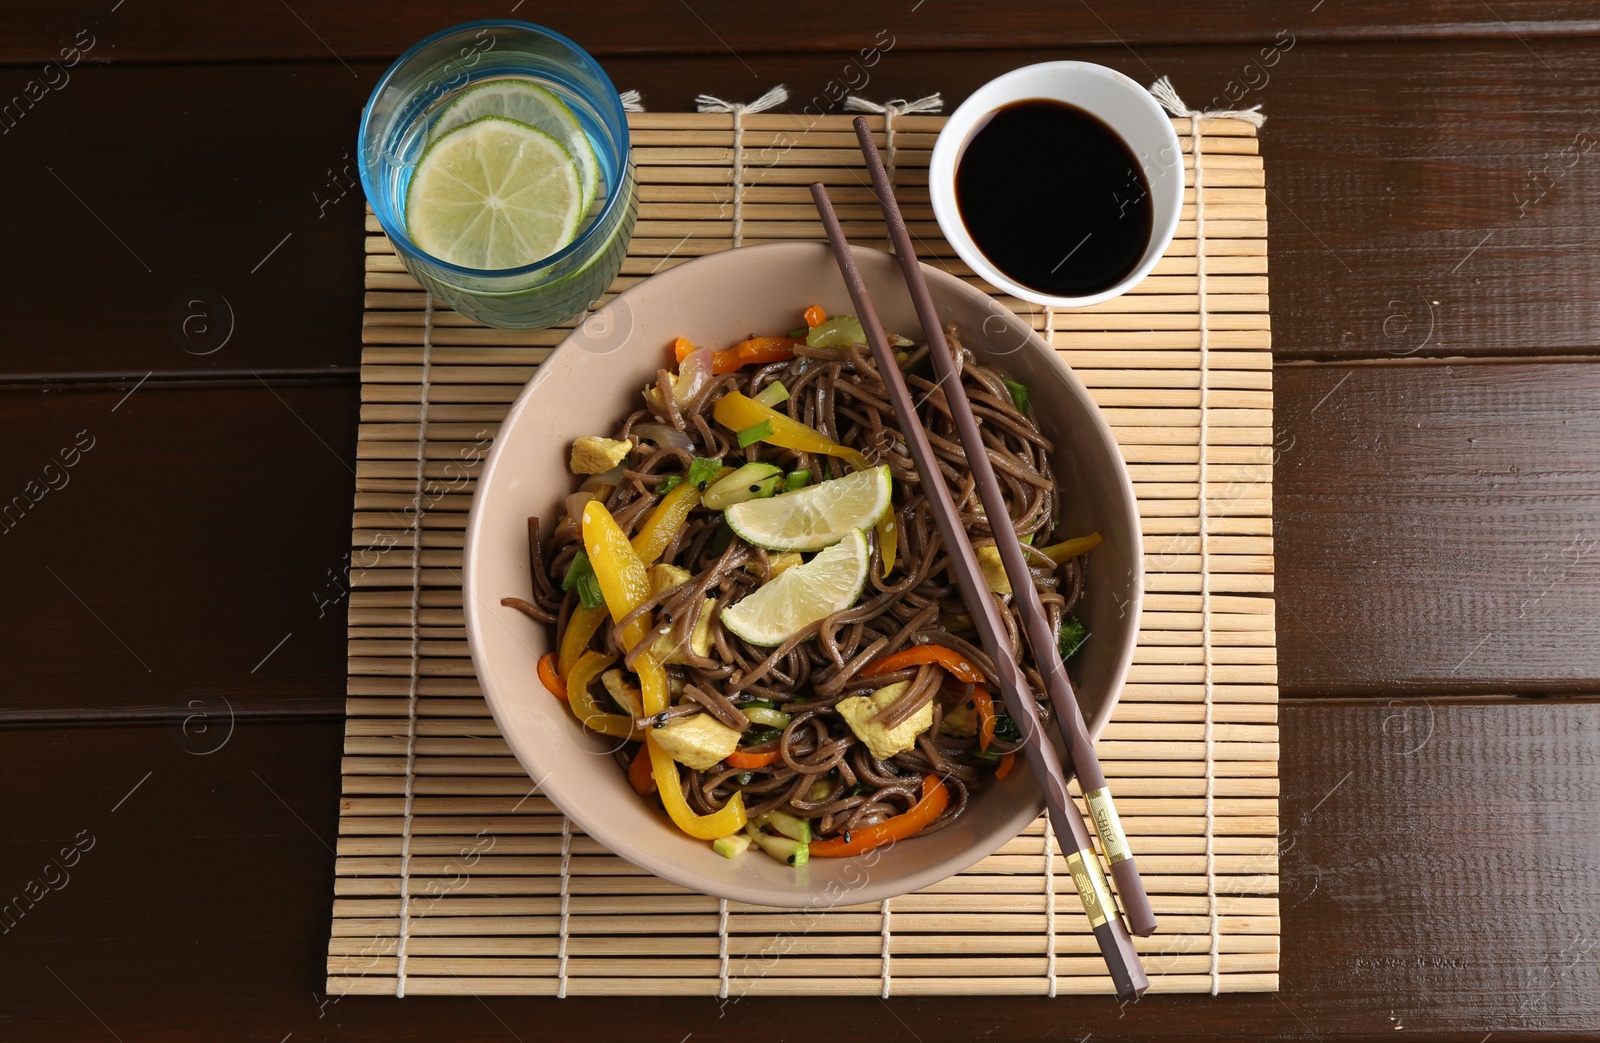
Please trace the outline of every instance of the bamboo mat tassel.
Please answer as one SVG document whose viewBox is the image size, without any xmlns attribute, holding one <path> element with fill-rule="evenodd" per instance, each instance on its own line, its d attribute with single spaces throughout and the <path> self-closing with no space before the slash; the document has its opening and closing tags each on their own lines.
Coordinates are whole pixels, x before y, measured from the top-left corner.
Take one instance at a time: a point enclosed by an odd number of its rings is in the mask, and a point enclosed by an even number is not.
<svg viewBox="0 0 1600 1043">
<path fill-rule="evenodd" d="M 732 202 L 732 246 L 736 248 L 742 245 L 744 179 L 743 156 L 744 116 L 768 110 L 787 101 L 788 93 L 785 86 L 781 84 L 770 89 L 754 101 L 747 104 L 731 102 L 708 94 L 700 94 L 695 98 L 697 111 L 704 113 L 731 113 L 733 136 L 731 170 Z"/>
<path fill-rule="evenodd" d="M 557 998 L 565 998 L 568 984 L 568 955 L 570 931 L 571 850 L 572 832 L 571 821 L 563 815 L 561 848 L 558 958 L 558 979 Z"/>
<path fill-rule="evenodd" d="M 891 899 L 884 899 L 881 904 L 880 913 L 881 919 L 880 934 L 881 942 L 880 955 L 881 999 L 890 998 L 892 977 L 891 967 L 892 959 L 891 908 Z"/>
<path fill-rule="evenodd" d="M 719 972 L 718 999 L 726 999 L 729 991 L 729 906 L 728 899 L 719 899 L 718 939 L 719 943 Z"/>
<path fill-rule="evenodd" d="M 619 98 L 624 111 L 630 113 L 641 113 L 646 111 L 643 106 L 641 93 L 637 90 L 629 90 L 620 93 Z"/>
<path fill-rule="evenodd" d="M 1244 121 L 1259 129 L 1268 117 L 1260 111 L 1260 104 L 1241 110 L 1194 110 L 1189 108 L 1177 94 L 1168 77 L 1163 76 L 1154 82 L 1149 89 L 1152 96 L 1172 115 L 1194 119 L 1235 119 Z M 1198 144 L 1196 144 L 1196 154 L 1198 159 Z M 1198 135 L 1198 122 L 1195 126 Z"/>
<path fill-rule="evenodd" d="M 884 118 L 885 147 L 884 152 L 885 167 L 890 183 L 895 184 L 896 156 L 894 126 L 896 117 L 905 114 L 935 114 L 942 110 L 943 102 L 939 91 L 915 100 L 897 99 L 881 104 L 853 95 L 846 98 L 843 107 L 844 111 L 881 114 Z"/>
<path fill-rule="evenodd" d="M 1190 118 L 1193 162 L 1199 355 L 1199 400 L 1197 486 L 1198 490 L 1198 513 L 1197 526 L 1200 576 L 1202 677 L 1204 718 L 1205 842 L 1210 992 L 1214 996 L 1220 992 L 1220 941 L 1215 842 L 1216 823 L 1215 726 L 1215 657 L 1212 638 L 1213 629 L 1208 490 L 1209 315 L 1206 276 L 1202 118 L 1240 118 L 1258 127 L 1266 120 L 1258 105 L 1246 110 L 1211 112 L 1190 109 L 1180 98 L 1167 77 L 1161 77 L 1150 88 L 1152 94 L 1172 115 Z"/>
</svg>

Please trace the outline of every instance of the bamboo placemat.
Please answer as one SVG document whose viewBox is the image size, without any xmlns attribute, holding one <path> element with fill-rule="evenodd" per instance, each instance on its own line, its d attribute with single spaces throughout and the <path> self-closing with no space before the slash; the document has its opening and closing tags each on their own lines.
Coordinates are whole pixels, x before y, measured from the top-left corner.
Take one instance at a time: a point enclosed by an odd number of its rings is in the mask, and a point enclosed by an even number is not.
<svg viewBox="0 0 1600 1043">
<path fill-rule="evenodd" d="M 1110 988 L 1063 859 L 1042 820 L 963 875 L 883 904 L 801 913 L 719 902 L 648 875 L 581 834 L 537 790 L 499 735 L 474 675 L 463 628 L 459 566 L 473 483 L 506 407 L 564 331 L 514 332 L 485 329 L 427 300 L 369 214 L 359 443 L 351 576 L 348 719 L 327 991 L 354 994 L 622 994 L 659 995 L 1108 993 Z M 1149 573 L 1140 640 L 1127 687 L 1099 746 L 1163 929 L 1140 945 L 1155 992 L 1275 991 L 1278 979 L 1278 746 L 1271 520 L 1272 406 L 1264 176 L 1253 125 L 1235 119 L 1176 119 L 1189 175 L 1181 225 L 1167 256 L 1133 293 L 1091 308 L 1057 313 L 1005 298 L 1040 330 L 1088 386 L 1116 431 L 1140 501 Z M 888 247 L 846 116 L 821 117 L 809 131 L 792 115 L 650 113 L 630 117 L 642 204 L 635 236 L 613 293 L 686 259 L 742 243 L 822 238 L 805 186 L 824 179 L 853 242 Z M 903 207 L 924 259 L 976 282 L 940 237 L 928 201 L 925 166 L 943 117 L 893 115 L 892 161 Z"/>
</svg>

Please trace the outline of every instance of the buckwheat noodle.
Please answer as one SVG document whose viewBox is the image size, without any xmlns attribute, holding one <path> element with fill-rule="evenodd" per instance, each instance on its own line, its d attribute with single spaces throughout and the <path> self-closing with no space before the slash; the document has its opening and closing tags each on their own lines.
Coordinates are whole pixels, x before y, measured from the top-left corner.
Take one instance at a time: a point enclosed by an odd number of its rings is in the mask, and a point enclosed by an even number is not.
<svg viewBox="0 0 1600 1043">
<path fill-rule="evenodd" d="M 628 417 L 615 437 L 634 441 L 636 454 L 615 485 L 569 496 L 553 535 L 541 541 L 536 518 L 529 521 L 534 603 L 513 604 L 534 618 L 556 623 L 558 642 L 577 606 L 577 592 L 561 593 L 561 580 L 583 543 L 577 521 L 587 500 L 597 495 L 630 537 L 662 497 L 655 490 L 669 476 L 684 476 L 694 457 L 721 457 L 728 467 L 762 459 L 788 470 L 811 469 L 813 481 L 842 476 L 847 468 L 834 458 L 757 443 L 744 449 L 710 417 L 716 399 L 734 390 L 753 396 L 781 379 L 791 396 L 779 410 L 891 470 L 900 540 L 895 565 L 882 577 L 880 549 L 872 534 L 868 586 L 860 603 L 810 626 L 775 649 L 750 645 L 722 625 L 719 611 L 761 585 L 770 554 L 733 536 L 716 551 L 720 513 L 695 512 L 658 560 L 689 570 L 691 580 L 649 599 L 618 623 L 602 625 L 590 647 L 618 656 L 620 632 L 642 613 L 653 613 L 686 662 L 666 667 L 678 704 L 639 723 L 643 728 L 702 712 L 743 732 L 752 727 L 739 705 L 764 698 L 792 717 L 780 735 L 740 749 L 746 753 L 778 752 L 773 764 L 748 771 L 730 767 L 681 771 L 684 795 L 696 813 L 711 814 L 741 790 L 750 816 L 777 809 L 815 820 L 823 836 L 863 828 L 904 812 L 917 802 L 925 774 L 941 775 L 953 795 L 944 813 L 923 832 L 943 827 L 962 813 L 991 766 L 975 758 L 978 739 L 941 733 L 942 717 L 970 698 L 970 690 L 929 665 L 866 678 L 861 672 L 874 661 L 914 644 L 944 644 L 976 663 L 993 681 L 993 666 L 972 640 L 971 626 L 883 382 L 865 345 L 813 349 L 801 343 L 794 360 L 712 377 L 689 401 L 676 401 L 669 372 L 658 373 L 659 412 L 641 409 Z M 1041 544 L 1053 535 L 1061 506 L 1049 459 L 1053 447 L 1029 414 L 1017 408 L 1000 370 L 979 361 L 950 330 L 948 334 L 1018 535 Z M 913 350 L 902 365 L 922 419 L 975 548 L 994 543 L 942 391 L 919 370 L 926 347 Z M 910 686 L 875 718 L 890 728 L 932 703 L 933 721 L 911 750 L 878 761 L 833 708 L 842 700 L 901 681 Z M 1083 591 L 1086 555 L 1057 567 L 1044 554 L 1024 544 L 1036 561 L 1034 581 L 1057 632 Z M 1013 650 L 1038 682 L 1011 599 L 1000 598 Z M 711 654 L 696 656 L 688 643 L 709 597 Z M 693 449 L 660 444 L 640 425 L 669 425 L 692 441 Z M 1002 755 L 1022 745 L 996 738 L 989 749 Z"/>
</svg>

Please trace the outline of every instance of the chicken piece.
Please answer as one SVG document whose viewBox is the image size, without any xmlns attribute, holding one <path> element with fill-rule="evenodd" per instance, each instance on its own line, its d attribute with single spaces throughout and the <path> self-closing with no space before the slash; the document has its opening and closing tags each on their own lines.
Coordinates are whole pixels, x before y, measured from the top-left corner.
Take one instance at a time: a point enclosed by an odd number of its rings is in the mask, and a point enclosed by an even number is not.
<svg viewBox="0 0 1600 1043">
<path fill-rule="evenodd" d="M 851 697 L 840 701 L 836 706 L 837 711 L 858 738 L 864 743 L 875 758 L 884 760 L 913 748 L 917 738 L 931 727 L 933 712 L 931 699 L 899 725 L 889 728 L 871 719 L 882 709 L 892 703 L 909 688 L 912 682 L 902 681 L 879 689 L 868 695 Z"/>
<path fill-rule="evenodd" d="M 659 727 L 652 729 L 650 735 L 657 745 L 677 762 L 697 770 L 708 770 L 736 750 L 741 733 L 710 716 L 703 713 L 693 716 L 676 718 Z"/>
<path fill-rule="evenodd" d="M 574 441 L 571 451 L 569 467 L 574 474 L 592 475 L 605 473 L 623 462 L 632 450 L 632 441 L 619 440 L 596 436 L 582 436 Z"/>
</svg>

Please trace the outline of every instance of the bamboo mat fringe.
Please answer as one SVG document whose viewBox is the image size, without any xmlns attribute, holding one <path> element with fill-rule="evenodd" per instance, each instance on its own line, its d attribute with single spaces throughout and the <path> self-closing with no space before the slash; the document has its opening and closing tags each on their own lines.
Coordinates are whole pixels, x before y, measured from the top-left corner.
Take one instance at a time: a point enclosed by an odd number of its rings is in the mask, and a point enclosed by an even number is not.
<svg viewBox="0 0 1600 1043">
<path fill-rule="evenodd" d="M 410 871 L 412 820 L 414 805 L 416 750 L 421 653 L 421 546 L 417 536 L 425 512 L 423 491 L 427 440 L 426 409 L 428 399 L 432 322 L 435 303 L 431 294 L 425 294 L 422 324 L 423 337 L 419 381 L 419 401 L 424 410 L 417 437 L 415 491 L 411 514 L 411 600 L 408 707 L 404 775 L 404 808 L 402 820 L 402 838 L 399 870 L 400 890 L 397 912 L 399 927 L 397 950 L 395 996 L 403 998 L 405 991 L 410 919 Z"/>
<path fill-rule="evenodd" d="M 726 1003 L 761 995 L 1086 995 L 1111 991 L 1057 843 L 1044 818 L 963 874 L 894 900 L 830 910 L 773 910 L 710 898 L 648 875 L 579 832 L 538 790 L 500 737 L 477 683 L 466 646 L 460 587 L 462 537 L 474 483 L 507 407 L 540 362 L 578 320 L 545 332 L 484 330 L 439 304 L 409 277 L 369 214 L 360 433 L 352 536 L 347 723 L 327 992 L 378 995 L 705 995 Z M 1139 498 L 1148 573 L 1138 646 L 1121 702 L 1098 745 L 1163 930 L 1137 943 L 1157 993 L 1275 991 L 1279 962 L 1277 685 L 1271 512 L 1272 400 L 1264 177 L 1254 135 L 1260 114 L 1193 113 L 1161 82 L 1151 90 L 1173 110 L 1188 181 L 1178 238 L 1137 291 L 1093 308 L 1056 311 L 997 296 L 1040 333 L 1083 380 L 1117 434 Z M 748 104 L 703 96 L 701 113 L 630 113 L 642 208 L 623 271 L 598 306 L 655 271 L 734 245 L 821 237 L 804 185 L 827 181 L 854 242 L 888 245 L 845 116 L 806 117 L 767 111 L 783 99 L 781 86 Z M 936 95 L 913 101 L 849 102 L 871 121 L 928 262 L 981 286 L 940 237 L 926 200 L 927 159 L 942 123 Z"/>
</svg>

